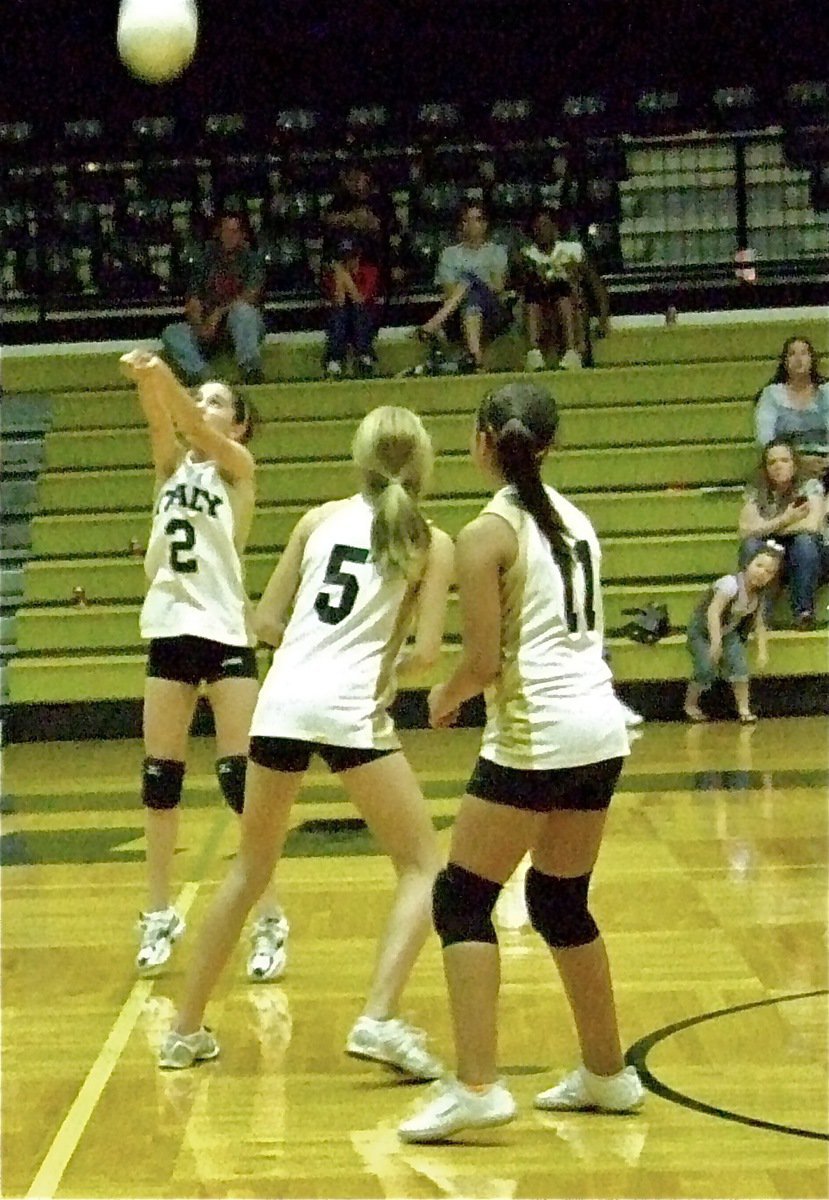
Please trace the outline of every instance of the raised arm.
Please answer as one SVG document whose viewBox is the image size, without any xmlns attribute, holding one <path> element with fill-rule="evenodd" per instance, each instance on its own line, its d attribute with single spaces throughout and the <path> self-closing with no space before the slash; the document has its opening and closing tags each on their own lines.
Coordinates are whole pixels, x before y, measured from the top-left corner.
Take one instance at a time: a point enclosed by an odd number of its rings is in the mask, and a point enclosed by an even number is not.
<svg viewBox="0 0 829 1200">
<path fill-rule="evenodd" d="M 205 419 L 204 413 L 188 391 L 181 385 L 167 364 L 154 355 L 141 371 L 153 380 L 157 388 L 157 395 L 175 426 L 193 447 L 214 461 L 233 482 L 252 482 L 255 470 L 254 461 L 249 451 L 242 445 L 210 425 Z"/>
<path fill-rule="evenodd" d="M 120 368 L 125 377 L 136 385 L 139 399 L 147 423 L 157 484 L 163 482 L 173 474 L 182 456 L 182 448 L 176 436 L 173 421 L 160 393 L 157 379 L 145 369 L 154 356 L 138 348 L 120 357 Z"/>
</svg>

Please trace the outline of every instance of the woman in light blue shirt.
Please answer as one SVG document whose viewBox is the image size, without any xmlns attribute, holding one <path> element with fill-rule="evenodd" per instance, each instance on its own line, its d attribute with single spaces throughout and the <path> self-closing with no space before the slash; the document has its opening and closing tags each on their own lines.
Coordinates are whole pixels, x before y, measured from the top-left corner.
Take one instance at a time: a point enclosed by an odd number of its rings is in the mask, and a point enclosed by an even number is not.
<svg viewBox="0 0 829 1200">
<path fill-rule="evenodd" d="M 784 342 L 775 376 L 758 396 L 755 412 L 755 433 L 758 444 L 764 446 L 776 439 L 786 439 L 803 452 L 826 456 L 829 445 L 829 384 L 819 373 L 817 356 L 814 348 L 808 339 L 793 335 Z"/>
</svg>

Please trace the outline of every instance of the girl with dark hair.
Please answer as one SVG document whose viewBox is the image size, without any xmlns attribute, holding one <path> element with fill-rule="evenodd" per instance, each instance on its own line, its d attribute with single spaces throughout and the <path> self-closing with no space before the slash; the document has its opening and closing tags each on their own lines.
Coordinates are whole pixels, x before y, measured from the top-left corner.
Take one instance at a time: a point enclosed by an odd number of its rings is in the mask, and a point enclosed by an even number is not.
<svg viewBox="0 0 829 1200">
<path fill-rule="evenodd" d="M 795 335 L 784 342 L 774 376 L 758 395 L 754 414 L 756 441 L 763 447 L 773 440 L 784 439 L 822 459 L 826 459 L 829 445 L 829 384 L 820 374 L 817 353 L 809 340 Z M 817 474 L 829 464 L 827 460 L 815 465 L 813 473 Z"/>
<path fill-rule="evenodd" d="M 446 1080 L 435 1099 L 398 1129 L 405 1142 L 437 1142 L 465 1129 L 505 1124 L 515 1116 L 515 1100 L 497 1076 L 497 1007 L 501 964 L 492 915 L 499 893 L 529 848 L 532 862 L 525 881 L 531 923 L 549 945 L 573 1011 L 583 1063 L 563 1081 L 535 1097 L 539 1109 L 628 1112 L 640 1106 L 644 1092 L 635 1070 L 624 1067 L 606 951 L 588 907 L 588 891 L 612 794 L 629 749 L 624 720 L 602 652 L 602 611 L 599 544 L 589 519 L 541 478 L 540 467 L 557 434 L 557 406 L 544 388 L 514 382 L 487 396 L 479 411 L 471 448 L 474 462 L 499 486 L 494 498 L 457 538 L 456 569 L 463 621 L 463 654 L 450 680 L 430 692 L 430 722 L 435 728 L 451 724 L 462 702 L 485 690 L 488 716 L 480 754 L 455 823 L 447 868 L 438 874 L 433 894 L 433 919 L 443 945 L 457 1057 L 457 1078 Z"/>
<path fill-rule="evenodd" d="M 516 268 L 518 291 L 524 302 L 524 313 L 530 345 L 525 366 L 526 371 L 545 371 L 545 350 L 554 342 L 554 326 L 558 324 L 563 342 L 560 365 L 566 368 L 582 367 L 582 357 L 578 347 L 575 283 L 577 272 L 584 262 L 584 248 L 579 241 L 561 239 L 557 222 L 552 212 L 542 209 L 535 213 L 530 223 L 527 238 L 518 249 Z"/>
<path fill-rule="evenodd" d="M 756 629 L 759 666 L 766 666 L 767 651 L 763 601 L 766 590 L 775 582 L 783 556 L 783 549 L 778 543 L 768 542 L 760 545 L 740 573 L 720 577 L 708 588 L 696 607 L 689 622 L 687 644 L 693 663 L 693 678 L 687 688 L 683 711 L 691 722 L 702 722 L 708 719 L 698 704 L 702 693 L 711 686 L 719 675 L 728 680 L 733 692 L 741 724 L 750 725 L 757 721 L 749 702 L 749 673 L 746 644 L 751 631 Z"/>
<path fill-rule="evenodd" d="M 205 919 L 174 1027 L 161 1048 L 160 1066 L 183 1069 L 219 1053 L 215 1037 L 201 1025 L 206 1004 L 249 910 L 270 878 L 285 841 L 292 806 L 314 753 L 339 775 L 348 794 L 398 874 L 396 893 L 378 947 L 374 972 L 363 1011 L 348 1035 L 345 1050 L 351 1056 L 377 1062 L 415 1080 L 435 1080 L 443 1069 L 424 1044 L 424 1035 L 396 1015 L 401 994 L 430 928 L 430 897 L 441 856 L 429 809 L 400 745 L 387 709 L 395 690 L 395 674 L 432 667 L 440 651 L 453 552 L 450 536 L 428 524 L 419 507 L 431 470 L 433 446 L 419 418 L 405 407 L 383 406 L 372 410 L 360 424 L 351 449 L 363 483 L 359 494 L 312 508 L 299 521 L 257 607 L 255 626 L 261 639 L 277 647 L 253 717 L 240 850 Z M 411 626 L 416 634 L 412 651 L 400 653 Z"/>
<path fill-rule="evenodd" d="M 141 636 L 150 642 L 143 712 L 145 755 L 141 784 L 147 846 L 148 904 L 139 921 L 140 943 L 135 965 L 141 975 L 155 975 L 163 968 L 185 927 L 182 915 L 170 904 L 171 880 L 190 727 L 202 682 L 213 713 L 216 729 L 218 783 L 228 804 L 238 815 L 243 803 L 249 723 L 258 692 L 257 669 L 241 560 L 253 514 L 255 462 L 245 444 L 252 434 L 253 413 L 248 403 L 220 381 L 205 383 L 193 396 L 183 389 L 165 363 L 144 351 L 134 350 L 120 359 L 123 373 L 135 383 L 148 426 L 156 477 L 156 502 L 145 562 L 148 587 L 141 615 Z M 248 974 L 252 981 L 275 979 L 284 972 L 288 925 L 278 905 L 270 897 L 264 901 L 253 929 Z"/>
</svg>

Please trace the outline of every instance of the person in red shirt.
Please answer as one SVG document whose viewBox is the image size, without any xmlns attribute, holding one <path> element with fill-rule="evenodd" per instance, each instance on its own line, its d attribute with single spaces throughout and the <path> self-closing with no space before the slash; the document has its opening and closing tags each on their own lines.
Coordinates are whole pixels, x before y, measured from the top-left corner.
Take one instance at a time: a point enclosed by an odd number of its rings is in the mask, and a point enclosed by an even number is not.
<svg viewBox="0 0 829 1200">
<path fill-rule="evenodd" d="M 374 344 L 378 326 L 377 302 L 379 290 L 379 267 L 366 258 L 359 240 L 352 237 L 343 237 L 336 245 L 329 272 L 326 277 L 326 290 L 331 307 L 325 352 L 326 372 L 329 377 L 336 378 L 342 375 L 350 348 L 354 354 L 356 375 L 360 377 L 373 375 L 375 359 Z"/>
</svg>

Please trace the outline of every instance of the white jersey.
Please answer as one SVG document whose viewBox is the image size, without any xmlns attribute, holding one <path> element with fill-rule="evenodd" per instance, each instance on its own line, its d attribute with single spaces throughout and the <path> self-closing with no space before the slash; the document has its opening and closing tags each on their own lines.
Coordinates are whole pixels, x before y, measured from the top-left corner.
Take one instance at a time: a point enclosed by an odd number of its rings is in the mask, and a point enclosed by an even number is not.
<svg viewBox="0 0 829 1200">
<path fill-rule="evenodd" d="M 254 645 L 249 626 L 241 562 L 234 540 L 234 518 L 229 489 L 214 461 L 194 461 L 189 452 L 171 477 L 159 490 L 145 560 L 145 570 L 149 583 L 140 621 L 141 637 L 146 639 L 192 635 L 235 646 Z"/>
<path fill-rule="evenodd" d="M 369 502 L 359 494 L 335 505 L 308 536 L 301 563 L 300 578 L 292 614 L 261 690 L 251 726 L 251 736 L 295 738 L 354 748 L 395 749 L 399 744 L 388 709 L 396 689 L 393 669 L 413 616 L 417 589 L 400 576 L 385 580 L 370 557 L 370 535 L 374 512 Z"/>
<path fill-rule="evenodd" d="M 534 519 L 520 506 L 513 488 L 501 489 L 483 511 L 504 518 L 518 536 L 518 551 L 515 561 L 501 576 L 501 673 L 487 693 L 487 719 L 480 756 L 497 764 L 516 769 L 554 769 L 584 765 L 630 752 L 621 706 L 613 691 L 610 670 L 602 655 L 603 619 L 600 580 L 600 546 L 590 521 L 580 510 L 551 488 L 546 489 L 566 528 L 565 538 L 573 550 L 573 566 L 563 574 Z"/>
</svg>

